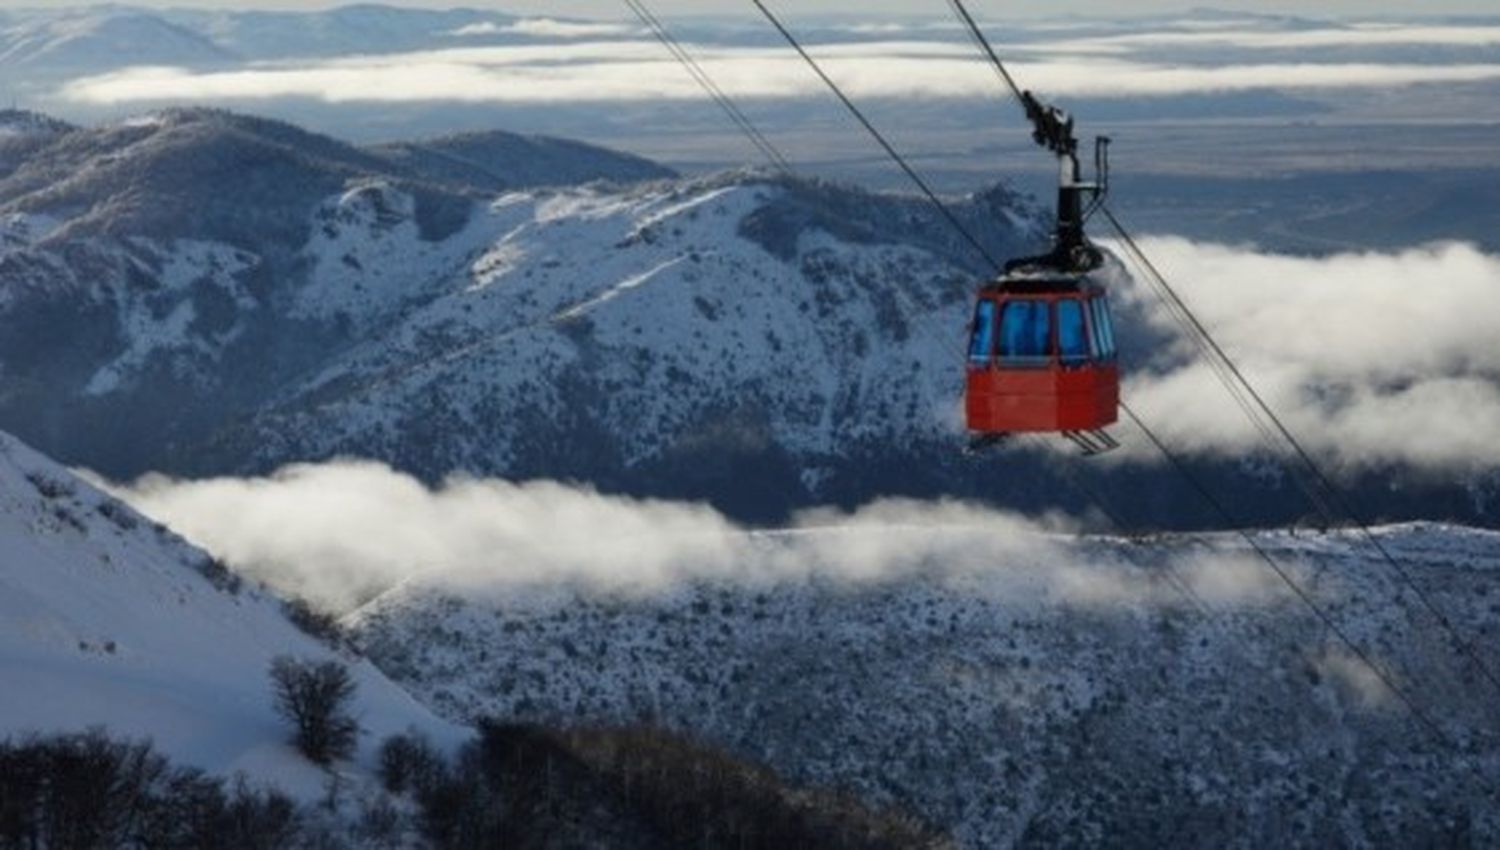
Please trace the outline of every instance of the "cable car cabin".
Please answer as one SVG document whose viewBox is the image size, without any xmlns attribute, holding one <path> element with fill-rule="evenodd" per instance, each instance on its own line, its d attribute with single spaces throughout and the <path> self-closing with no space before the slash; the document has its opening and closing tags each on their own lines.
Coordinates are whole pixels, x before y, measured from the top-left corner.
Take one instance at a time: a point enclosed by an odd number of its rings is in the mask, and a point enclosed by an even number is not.
<svg viewBox="0 0 1500 850">
<path fill-rule="evenodd" d="M 1090 453 L 1106 450 L 1114 443 L 1100 429 L 1117 421 L 1118 385 L 1115 342 L 1106 293 L 1083 275 L 1053 274 L 1035 278 L 1005 277 L 979 290 L 972 328 L 966 374 L 965 406 L 967 426 L 977 439 L 995 438 L 1017 432 L 1062 432 Z"/>
</svg>

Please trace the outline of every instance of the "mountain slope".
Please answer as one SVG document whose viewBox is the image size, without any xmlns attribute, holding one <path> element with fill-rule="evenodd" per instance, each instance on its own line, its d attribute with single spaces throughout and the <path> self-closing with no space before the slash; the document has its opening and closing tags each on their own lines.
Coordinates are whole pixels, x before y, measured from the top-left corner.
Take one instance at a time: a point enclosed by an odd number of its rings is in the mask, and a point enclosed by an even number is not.
<svg viewBox="0 0 1500 850">
<path fill-rule="evenodd" d="M 32 14 L 6 27 L 0 24 L 0 67 L 9 73 L 37 75 L 87 73 L 132 65 L 203 67 L 224 64 L 238 58 L 203 35 L 144 11 L 122 8 L 74 9 L 52 14 Z"/>
<path fill-rule="evenodd" d="M 759 842 L 734 846 L 782 847 L 778 836 L 838 835 L 816 846 L 876 848 L 939 846 L 938 833 L 894 815 L 874 811 L 845 796 L 787 783 L 763 768 L 679 735 L 635 724 L 620 729 L 580 725 L 567 718 L 549 726 L 490 726 L 476 739 L 470 726 L 441 720 L 363 659 L 320 642 L 292 625 L 280 600 L 15 440 L 0 432 L 0 699 L 0 742 L 19 742 L 100 728 L 114 740 L 148 740 L 175 765 L 278 789 L 299 800 L 306 841 L 351 839 L 355 846 L 426 847 L 418 836 L 445 834 L 426 817 L 459 824 L 473 813 L 421 798 L 391 800 L 376 786 L 377 747 L 395 735 L 416 735 L 434 747 L 433 757 L 448 758 L 446 801 L 461 791 L 471 806 L 504 814 L 483 818 L 483 834 L 515 847 L 659 847 L 715 831 Z M 346 662 L 358 687 L 351 708 L 362 729 L 355 758 L 335 766 L 337 783 L 293 750 L 289 725 L 276 714 L 267 673 L 274 656 Z M 6 834 L 58 834 L 55 824 L 26 826 L 52 809 L 9 818 Z M 371 804 L 395 807 L 379 822 L 359 819 Z M 325 811 L 331 793 L 342 802 Z"/>
<path fill-rule="evenodd" d="M 923 456 L 949 452 L 957 438 L 953 361 L 975 271 L 942 222 L 919 200 L 806 181 L 727 175 L 612 192 L 589 189 L 508 193 L 472 222 L 488 242 L 447 279 L 433 279 L 429 299 L 403 312 L 394 328 L 351 349 L 209 449 L 212 456 L 254 457 L 257 470 L 293 457 L 376 456 L 431 478 L 455 469 L 520 477 L 576 477 L 634 492 L 709 498 L 739 514 L 774 513 L 799 500 L 878 487 L 864 457 L 882 456 L 892 477 L 907 473 Z M 397 264 L 405 252 L 361 219 L 312 247 L 324 260 L 333 292 L 406 293 L 418 272 Z M 1024 202 L 998 189 L 959 205 L 959 213 L 983 225 L 996 253 L 1015 252 L 1039 238 Z M 356 308 L 346 296 L 336 302 L 353 317 L 378 307 L 378 299 Z M 391 274 L 406 279 L 407 289 L 384 281 Z"/>
<path fill-rule="evenodd" d="M 1068 540 L 987 527 L 886 524 L 752 536 L 741 581 L 702 583 L 644 595 L 519 588 L 476 575 L 410 580 L 348 618 L 370 657 L 439 712 L 456 720 L 485 715 L 544 722 L 561 717 L 607 722 L 647 717 L 764 762 L 795 781 L 848 788 L 873 805 L 901 807 L 954 831 L 963 846 L 1425 846 L 1497 840 L 1500 821 L 1485 788 L 1500 780 L 1500 742 L 1493 724 L 1494 695 L 1455 652 L 1440 630 L 1355 536 L 1260 534 L 1259 539 L 1366 650 L 1397 677 L 1458 748 L 1433 743 L 1357 661 L 1232 536 L 1161 540 L 1144 546 L 1111 539 Z M 1418 524 L 1378 532 L 1494 668 L 1500 665 L 1500 534 Z M 1206 614 L 1171 587 L 1167 567 L 1191 586 Z M 773 579 L 789 557 L 808 571 L 807 579 Z"/>
<path fill-rule="evenodd" d="M 659 177 L 669 172 L 637 159 L 561 141 L 489 133 L 365 151 L 276 122 L 202 110 L 179 110 L 59 136 L 0 182 L 0 220 L 7 223 L 0 296 L 0 423 L 57 457 L 123 478 L 154 470 L 189 474 L 261 469 L 341 452 L 383 458 L 430 478 L 455 470 L 586 478 L 607 487 L 717 499 L 746 514 L 773 515 L 814 492 L 866 494 L 885 482 L 868 480 L 864 455 L 902 453 L 889 476 L 925 469 L 923 452 L 949 454 L 954 434 L 950 362 L 969 287 L 983 265 L 920 200 L 807 181 L 735 175 L 630 188 L 521 189 L 484 208 L 481 193 L 508 184 Z M 1002 189 L 955 204 L 997 256 L 1027 250 L 1042 237 L 1028 203 Z M 949 479 L 944 472 L 917 478 L 920 488 L 939 489 Z M 750 472 L 756 480 L 729 485 L 724 470 Z"/>
<path fill-rule="evenodd" d="M 174 460 L 232 417 L 257 410 L 287 383 L 368 334 L 385 330 L 392 315 L 430 296 L 422 283 L 453 279 L 493 235 L 470 227 L 479 188 L 429 182 L 423 174 L 379 155 L 282 123 L 210 110 L 171 110 L 96 128 L 72 129 L 15 116 L 6 124 L 30 130 L 0 140 L 0 257 L 0 423 L 58 457 L 120 475 L 175 468 Z M 351 279 L 355 257 L 321 256 L 307 246 L 343 216 L 367 216 L 371 234 L 401 261 L 386 271 L 387 290 L 367 309 L 359 309 L 366 280 Z M 590 164 L 551 177 L 535 167 L 527 175 L 538 180 L 598 179 L 643 166 L 633 157 L 595 152 Z M 334 310 L 303 309 L 329 286 L 349 285 L 348 304 Z M 398 208 L 377 208 L 388 196 Z"/>
<path fill-rule="evenodd" d="M 373 151 L 422 175 L 433 182 L 471 187 L 493 192 L 523 186 L 576 184 L 606 177 L 617 182 L 635 182 L 676 176 L 673 171 L 655 163 L 571 140 L 541 136 L 526 136 L 500 131 L 485 131 L 446 136 L 419 142 L 401 142 L 373 147 Z"/>
<path fill-rule="evenodd" d="M 44 115 L 23 110 L 8 109 L 0 111 L 0 179 L 6 178 L 23 165 L 38 151 L 45 148 L 61 136 L 75 129 L 70 125 Z"/>
<path fill-rule="evenodd" d="M 19 140 L 27 140 L 37 143 L 44 143 L 76 128 L 67 123 L 39 113 L 17 109 L 2 109 L 0 113 L 0 139 L 10 143 Z"/>
<path fill-rule="evenodd" d="M 326 646 L 295 628 L 276 598 L 239 580 L 211 558 L 8 436 L 0 433 L 0 664 L 5 684 L 0 704 L 0 736 L 78 731 L 97 724 L 117 736 L 148 737 L 172 760 L 227 776 L 239 771 L 309 800 L 323 791 L 326 777 L 292 750 L 287 726 L 274 713 L 266 669 L 279 653 L 318 659 L 338 657 Z M 415 726 L 450 747 L 465 734 L 460 728 L 437 720 L 367 662 L 349 661 L 358 687 L 355 708 L 364 731 L 358 759 L 365 770 L 372 769 L 374 742 Z"/>
</svg>

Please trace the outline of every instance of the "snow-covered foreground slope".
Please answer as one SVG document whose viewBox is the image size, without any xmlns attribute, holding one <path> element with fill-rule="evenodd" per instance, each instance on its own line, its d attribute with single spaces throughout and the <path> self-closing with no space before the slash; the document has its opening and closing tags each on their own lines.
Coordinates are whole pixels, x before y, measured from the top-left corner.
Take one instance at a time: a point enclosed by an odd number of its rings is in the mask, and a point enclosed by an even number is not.
<svg viewBox="0 0 1500 850">
<path fill-rule="evenodd" d="M 1142 543 L 1019 532 L 1014 525 L 936 527 L 930 524 L 859 523 L 856 527 L 752 535 L 743 544 L 745 581 L 714 580 L 641 595 L 526 588 L 476 577 L 411 579 L 347 618 L 371 658 L 440 713 L 458 722 L 485 715 L 532 719 L 651 720 L 714 740 L 803 782 L 851 789 L 873 804 L 903 806 L 956 833 L 965 846 L 1427 846 L 1500 842 L 1500 814 L 1491 791 L 1500 780 L 1497 694 L 1461 659 L 1427 613 L 1355 535 L 1258 536 L 1356 641 L 1395 676 L 1450 740 L 1439 746 L 1233 535 Z M 1500 665 L 1500 533 L 1415 524 L 1377 532 L 1495 671 Z"/>
<path fill-rule="evenodd" d="M 0 736 L 72 732 L 99 725 L 115 736 L 148 737 L 172 760 L 226 776 L 239 772 L 307 799 L 322 793 L 327 776 L 300 757 L 288 743 L 289 728 L 274 714 L 266 669 L 277 654 L 325 660 L 336 653 L 292 626 L 276 597 L 235 578 L 203 553 L 8 436 L 0 433 Z M 387 736 L 416 726 L 448 745 L 464 736 L 463 730 L 432 715 L 367 662 L 347 659 L 359 688 L 354 709 L 365 732 L 356 761 L 368 770 L 375 743 Z"/>
</svg>

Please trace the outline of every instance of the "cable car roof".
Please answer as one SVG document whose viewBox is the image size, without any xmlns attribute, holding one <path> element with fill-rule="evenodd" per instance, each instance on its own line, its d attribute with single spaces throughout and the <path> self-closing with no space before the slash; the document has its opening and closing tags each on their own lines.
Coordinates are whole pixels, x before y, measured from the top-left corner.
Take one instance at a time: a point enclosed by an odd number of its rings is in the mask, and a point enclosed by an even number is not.
<svg viewBox="0 0 1500 850">
<path fill-rule="evenodd" d="M 1032 266 L 1010 270 L 980 287 L 979 295 L 998 295 L 1004 293 L 1036 293 L 1059 292 L 1100 293 L 1105 288 L 1085 273 L 1066 273 L 1054 268 Z"/>
</svg>

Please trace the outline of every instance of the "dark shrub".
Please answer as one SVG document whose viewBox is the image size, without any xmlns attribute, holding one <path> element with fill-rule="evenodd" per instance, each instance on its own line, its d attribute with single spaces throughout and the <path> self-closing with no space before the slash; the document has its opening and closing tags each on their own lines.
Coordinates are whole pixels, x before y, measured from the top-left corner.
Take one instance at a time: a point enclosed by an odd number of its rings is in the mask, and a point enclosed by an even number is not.
<svg viewBox="0 0 1500 850">
<path fill-rule="evenodd" d="M 277 710 L 295 729 L 294 741 L 299 750 L 314 763 L 325 765 L 349 756 L 357 743 L 358 725 L 348 710 L 357 687 L 346 665 L 332 660 L 318 662 L 298 659 L 283 655 L 274 659 L 269 670 Z"/>
<path fill-rule="evenodd" d="M 221 781 L 194 769 L 174 768 L 146 742 L 122 742 L 109 739 L 101 730 L 81 734 L 0 742 L 0 848 L 101 848 L 136 847 L 231 848 L 235 850 L 273 850 L 295 844 L 299 828 L 295 805 L 280 793 L 255 790 L 240 782 L 228 793 Z"/>
<path fill-rule="evenodd" d="M 333 648 L 339 648 L 346 643 L 346 635 L 336 616 L 331 613 L 316 608 L 303 599 L 289 599 L 283 603 L 283 611 L 288 618 L 299 630 Z"/>
<path fill-rule="evenodd" d="M 410 732 L 392 736 L 382 743 L 378 755 L 380 777 L 385 788 L 390 794 L 424 793 L 444 778 L 445 766 L 442 757 L 421 733 Z"/>
</svg>

